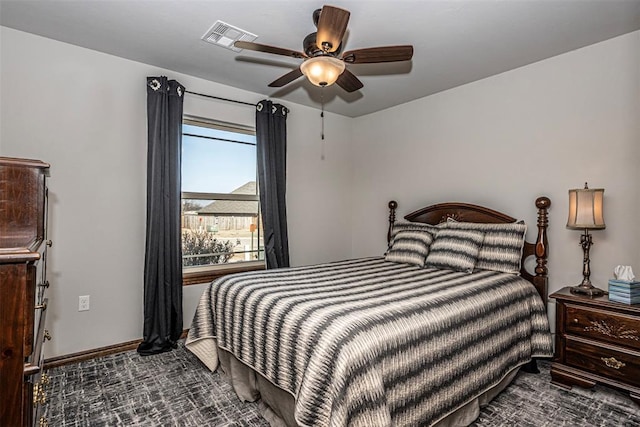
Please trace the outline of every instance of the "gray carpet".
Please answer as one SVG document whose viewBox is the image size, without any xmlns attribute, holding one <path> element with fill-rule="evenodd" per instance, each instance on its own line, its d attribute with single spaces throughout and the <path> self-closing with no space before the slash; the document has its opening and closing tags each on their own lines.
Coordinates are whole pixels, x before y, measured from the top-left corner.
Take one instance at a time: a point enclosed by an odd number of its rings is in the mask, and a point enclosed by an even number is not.
<svg viewBox="0 0 640 427">
<path fill-rule="evenodd" d="M 211 373 L 180 343 L 178 350 L 154 356 L 141 357 L 134 351 L 105 357 L 49 370 L 51 382 L 47 389 L 48 401 L 44 411 L 50 426 L 205 426 L 227 427 L 236 426 L 269 426 L 259 415 L 257 404 L 240 402 L 224 375 L 217 372 Z M 542 362 L 540 374 L 520 373 L 514 382 L 485 408 L 473 426 L 629 426 L 640 426 L 640 406 L 635 405 L 625 394 L 603 387 L 566 391 L 549 383 L 549 363 Z"/>
</svg>

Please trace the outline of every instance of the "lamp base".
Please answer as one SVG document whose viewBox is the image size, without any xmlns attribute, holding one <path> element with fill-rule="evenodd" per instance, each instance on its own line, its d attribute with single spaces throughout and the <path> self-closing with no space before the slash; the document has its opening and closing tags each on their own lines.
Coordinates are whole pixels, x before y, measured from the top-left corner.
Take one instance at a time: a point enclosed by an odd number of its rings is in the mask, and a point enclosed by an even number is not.
<svg viewBox="0 0 640 427">
<path fill-rule="evenodd" d="M 571 293 L 578 294 L 584 294 L 593 297 L 599 296 L 609 293 L 601 289 L 597 288 L 590 284 L 588 285 L 581 284 L 581 285 L 574 286 L 570 288 Z"/>
</svg>

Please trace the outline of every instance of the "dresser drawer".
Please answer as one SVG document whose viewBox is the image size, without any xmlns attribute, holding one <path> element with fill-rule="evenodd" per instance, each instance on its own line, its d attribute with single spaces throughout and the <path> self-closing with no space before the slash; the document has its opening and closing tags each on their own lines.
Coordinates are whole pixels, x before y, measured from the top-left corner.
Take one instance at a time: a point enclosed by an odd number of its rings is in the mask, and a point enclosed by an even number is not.
<svg viewBox="0 0 640 427">
<path fill-rule="evenodd" d="M 571 366 L 589 371 L 599 375 L 635 386 L 640 388 L 640 353 L 633 351 L 620 351 L 611 346 L 602 346 L 583 340 L 568 337 L 566 341 L 565 358 L 566 364 Z"/>
<path fill-rule="evenodd" d="M 33 352 L 24 366 L 25 388 L 28 394 L 24 401 L 25 405 L 22 413 L 29 414 L 28 425 L 40 425 L 40 419 L 42 418 L 43 406 L 47 401 L 47 387 L 49 383 L 48 376 L 43 372 L 44 360 L 44 346 L 46 341 L 51 338 L 46 328 L 46 321 L 48 298 L 42 302 L 43 306 L 40 316 L 35 317 L 38 321 Z M 46 425 L 45 421 L 42 425 Z"/>
<path fill-rule="evenodd" d="M 637 317 L 628 316 L 624 314 L 591 308 L 585 308 L 575 305 L 567 304 L 566 308 L 565 327 L 567 333 L 622 346 L 640 351 L 640 319 Z"/>
<path fill-rule="evenodd" d="M 48 299 L 45 299 L 42 304 L 42 309 L 38 310 L 41 313 L 36 318 L 38 322 L 36 325 L 35 339 L 33 347 L 33 351 L 24 364 L 24 377 L 37 375 L 42 372 L 42 370 L 44 363 L 44 342 L 52 338 L 46 328 L 46 319 Z"/>
<path fill-rule="evenodd" d="M 43 242 L 38 249 L 38 251 L 40 254 L 40 259 L 34 264 L 36 268 L 35 279 L 36 288 L 35 303 L 36 305 L 41 304 L 45 297 L 46 290 L 50 286 L 47 277 L 47 271 L 46 264 L 47 266 L 48 249 L 50 241 Z"/>
</svg>

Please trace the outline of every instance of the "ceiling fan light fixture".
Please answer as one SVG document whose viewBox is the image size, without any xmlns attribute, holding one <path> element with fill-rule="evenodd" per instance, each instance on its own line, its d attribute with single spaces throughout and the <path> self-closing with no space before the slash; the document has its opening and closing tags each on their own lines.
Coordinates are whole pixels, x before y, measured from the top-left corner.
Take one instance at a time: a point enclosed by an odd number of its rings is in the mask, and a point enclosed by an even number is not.
<svg viewBox="0 0 640 427">
<path fill-rule="evenodd" d="M 292 70 L 270 83 L 268 87 L 281 87 L 294 81 L 304 75 L 313 84 L 320 87 L 328 86 L 335 83 L 344 90 L 349 93 L 359 90 L 363 87 L 363 83 L 349 70 L 345 68 L 345 63 L 352 64 L 383 63 L 389 62 L 410 61 L 413 56 L 413 45 L 379 46 L 352 50 L 342 54 L 343 39 L 346 32 L 350 14 L 348 10 L 326 5 L 314 12 L 313 19 L 318 31 L 308 34 L 303 41 L 303 52 L 247 41 L 236 41 L 233 47 L 286 56 L 304 60 L 300 66 Z"/>
<path fill-rule="evenodd" d="M 300 69 L 312 84 L 322 87 L 333 85 L 345 69 L 345 65 L 344 62 L 336 58 L 329 56 L 320 56 L 308 59 L 301 64 Z"/>
</svg>

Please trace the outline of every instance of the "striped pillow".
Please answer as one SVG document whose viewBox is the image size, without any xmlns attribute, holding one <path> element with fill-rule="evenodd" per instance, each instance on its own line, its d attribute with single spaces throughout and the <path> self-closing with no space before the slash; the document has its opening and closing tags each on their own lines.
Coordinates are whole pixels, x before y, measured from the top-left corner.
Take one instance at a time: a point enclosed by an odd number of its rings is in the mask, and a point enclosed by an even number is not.
<svg viewBox="0 0 640 427">
<path fill-rule="evenodd" d="M 402 231 L 419 231 L 428 233 L 435 237 L 440 229 L 446 228 L 446 222 L 438 225 L 432 225 L 424 223 L 405 221 L 397 221 L 393 226 L 391 233 L 389 244 L 390 248 L 393 245 L 394 239 L 397 234 Z"/>
<path fill-rule="evenodd" d="M 473 271 L 484 237 L 484 233 L 480 231 L 457 229 L 441 229 L 436 237 L 427 256 L 425 266 L 429 268 L 434 268 L 458 271 L 470 273 Z"/>
<path fill-rule="evenodd" d="M 430 233 L 423 231 L 402 230 L 396 234 L 391 247 L 385 256 L 386 261 L 416 265 L 420 267 L 424 267 L 425 259 L 429 252 L 429 248 L 434 238 Z"/>
<path fill-rule="evenodd" d="M 520 273 L 522 255 L 527 227 L 523 220 L 516 223 L 496 224 L 488 224 L 448 221 L 447 228 L 451 229 L 480 231 L 485 233 L 485 237 L 479 253 L 475 269 L 491 270 L 514 274 Z"/>
</svg>

